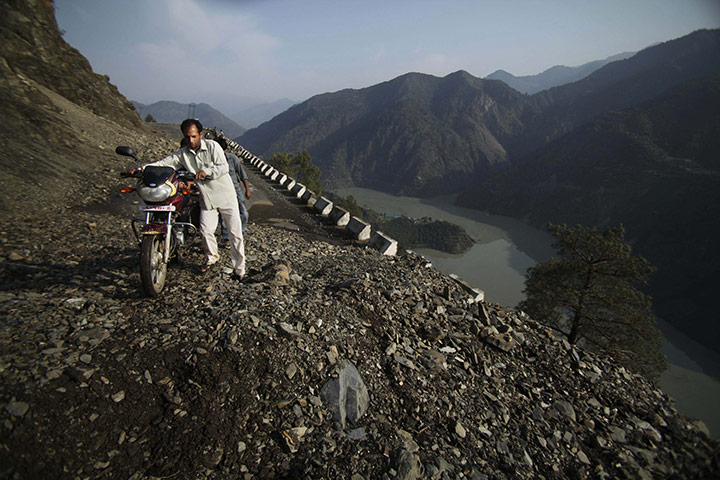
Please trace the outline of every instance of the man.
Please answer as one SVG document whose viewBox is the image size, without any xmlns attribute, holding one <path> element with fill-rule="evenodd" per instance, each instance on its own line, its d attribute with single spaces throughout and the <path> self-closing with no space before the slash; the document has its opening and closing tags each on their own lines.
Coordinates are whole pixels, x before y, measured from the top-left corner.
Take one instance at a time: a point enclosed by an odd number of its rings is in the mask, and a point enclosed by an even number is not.
<svg viewBox="0 0 720 480">
<path fill-rule="evenodd" d="M 245 204 L 245 199 L 250 199 L 251 197 L 247 174 L 242 167 L 240 161 L 237 156 L 232 153 L 227 151 L 228 147 L 227 141 L 224 137 L 220 137 L 215 141 L 223 148 L 229 167 L 229 173 L 234 185 L 239 206 L 242 223 L 242 231 L 244 236 L 247 222 L 249 218 L 249 214 Z M 228 235 L 224 223 L 222 223 L 222 238 L 228 241 Z"/>
<path fill-rule="evenodd" d="M 228 229 L 233 267 L 233 278 L 242 280 L 245 270 L 244 242 L 242 232 L 242 223 L 235 189 L 229 173 L 229 167 L 222 148 L 215 141 L 203 139 L 201 123 L 195 119 L 186 119 L 180 124 L 186 146 L 159 161 L 149 164 L 156 166 L 170 166 L 176 169 L 184 168 L 195 175 L 196 184 L 200 193 L 200 231 L 205 252 L 207 256 L 207 263 L 200 269 L 203 273 L 208 271 L 220 260 L 215 232 L 218 221 L 218 211 Z"/>
</svg>

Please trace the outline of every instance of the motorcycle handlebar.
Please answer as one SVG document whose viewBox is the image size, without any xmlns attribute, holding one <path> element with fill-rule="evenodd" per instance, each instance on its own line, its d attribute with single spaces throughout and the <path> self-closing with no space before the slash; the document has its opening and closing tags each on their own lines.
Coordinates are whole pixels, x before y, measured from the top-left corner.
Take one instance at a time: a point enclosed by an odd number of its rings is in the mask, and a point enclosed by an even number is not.
<svg viewBox="0 0 720 480">
<path fill-rule="evenodd" d="M 185 171 L 178 171 L 177 173 L 180 180 L 184 182 L 191 181 L 195 180 L 195 175 L 189 172 Z"/>
</svg>

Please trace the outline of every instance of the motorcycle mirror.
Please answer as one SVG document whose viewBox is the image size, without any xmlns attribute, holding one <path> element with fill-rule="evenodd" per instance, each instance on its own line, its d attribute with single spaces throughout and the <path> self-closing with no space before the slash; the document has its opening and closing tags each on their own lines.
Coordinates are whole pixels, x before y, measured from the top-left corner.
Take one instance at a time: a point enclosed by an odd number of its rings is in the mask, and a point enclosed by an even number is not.
<svg viewBox="0 0 720 480">
<path fill-rule="evenodd" d="M 131 157 L 137 160 L 137 158 L 132 148 L 128 146 L 119 146 L 115 148 L 115 153 L 121 155 Z"/>
</svg>

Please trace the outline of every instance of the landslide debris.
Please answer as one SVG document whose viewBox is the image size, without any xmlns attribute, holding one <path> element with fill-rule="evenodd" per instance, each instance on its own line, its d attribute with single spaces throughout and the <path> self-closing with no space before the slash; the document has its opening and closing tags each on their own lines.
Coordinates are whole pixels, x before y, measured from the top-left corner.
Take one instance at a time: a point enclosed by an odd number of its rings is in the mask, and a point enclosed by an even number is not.
<svg viewBox="0 0 720 480">
<path fill-rule="evenodd" d="M 457 284 L 414 254 L 388 258 L 370 249 L 334 243 L 251 222 L 246 237 L 250 271 L 246 283 L 232 282 L 229 268 L 204 277 L 196 274 L 203 257 L 199 242 L 191 245 L 182 264 L 172 266 L 166 293 L 158 299 L 143 298 L 139 286 L 138 251 L 121 216 L 80 210 L 70 215 L 4 229 L 6 259 L 0 269 L 0 407 L 0 470 L 5 477 L 30 478 L 151 478 L 710 478 L 718 473 L 717 443 L 710 440 L 703 428 L 678 414 L 671 401 L 659 390 L 605 358 L 590 355 L 554 337 L 544 326 L 516 311 L 496 305 L 471 303 Z"/>
</svg>

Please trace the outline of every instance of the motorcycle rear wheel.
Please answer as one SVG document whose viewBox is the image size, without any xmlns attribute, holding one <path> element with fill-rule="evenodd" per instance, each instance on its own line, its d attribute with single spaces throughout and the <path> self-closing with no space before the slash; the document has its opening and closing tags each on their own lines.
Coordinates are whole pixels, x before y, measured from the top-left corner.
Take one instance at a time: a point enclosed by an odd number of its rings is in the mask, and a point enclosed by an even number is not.
<svg viewBox="0 0 720 480">
<path fill-rule="evenodd" d="M 141 251 L 140 272 L 141 281 L 144 292 L 151 297 L 156 297 L 162 290 L 165 283 L 167 271 L 167 262 L 163 261 L 165 245 L 165 235 L 145 235 L 142 239 Z"/>
</svg>

